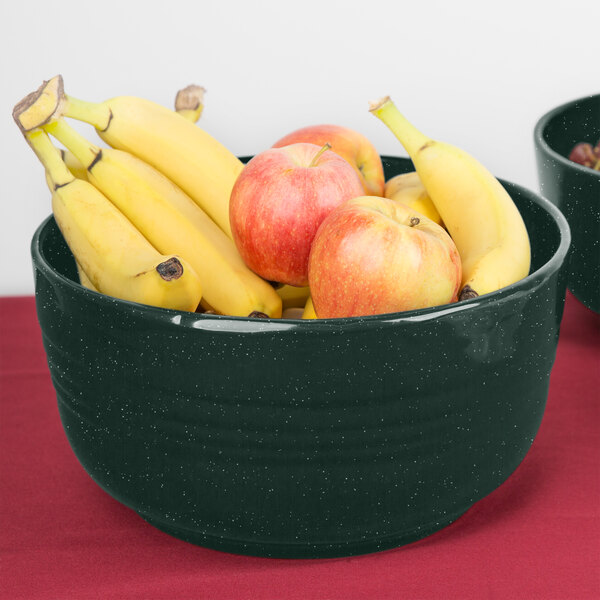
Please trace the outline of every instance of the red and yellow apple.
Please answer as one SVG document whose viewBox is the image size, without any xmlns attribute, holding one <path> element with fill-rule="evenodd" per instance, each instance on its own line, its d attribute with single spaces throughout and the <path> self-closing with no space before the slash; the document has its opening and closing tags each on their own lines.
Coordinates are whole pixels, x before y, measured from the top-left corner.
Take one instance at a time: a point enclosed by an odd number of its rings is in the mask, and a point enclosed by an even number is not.
<svg viewBox="0 0 600 600">
<path fill-rule="evenodd" d="M 301 128 L 287 135 L 275 143 L 273 147 L 280 147 L 295 143 L 311 143 L 321 146 L 327 143 L 331 144 L 331 149 L 351 164 L 360 178 L 364 190 L 363 194 L 382 196 L 384 191 L 384 173 L 381 158 L 374 146 L 363 134 L 348 128 L 336 125 L 323 124 Z"/>
<path fill-rule="evenodd" d="M 330 213 L 318 229 L 311 248 L 308 271 L 312 302 L 318 318 L 334 318 L 398 312 L 445 304 L 456 301 L 461 282 L 462 271 L 460 258 L 454 242 L 444 229 L 423 215 L 398 202 L 380 197 L 364 196 L 349 200 Z"/>
<path fill-rule="evenodd" d="M 278 148 L 272 148 L 259 153 L 249 161 L 240 174 L 233 187 L 230 199 L 230 220 L 234 241 L 244 261 L 249 268 L 265 279 L 295 286 L 306 286 L 308 282 L 308 259 L 313 238 L 323 219 L 335 208 L 347 200 L 364 194 L 363 189 L 357 174 L 348 162 L 325 146 L 321 147 L 307 143 L 298 143 Z"/>
</svg>

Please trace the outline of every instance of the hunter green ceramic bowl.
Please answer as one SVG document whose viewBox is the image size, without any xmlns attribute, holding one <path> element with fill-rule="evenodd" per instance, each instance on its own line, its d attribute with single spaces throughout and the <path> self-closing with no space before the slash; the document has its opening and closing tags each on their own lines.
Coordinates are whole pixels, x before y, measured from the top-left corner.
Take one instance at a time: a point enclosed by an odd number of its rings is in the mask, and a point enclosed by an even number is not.
<svg viewBox="0 0 600 600">
<path fill-rule="evenodd" d="M 88 290 L 78 284 L 74 260 L 51 217 L 40 226 L 32 241 L 38 315 L 64 430 L 81 465 L 104 490 L 158 528 L 174 536 L 203 546 L 237 553 L 277 557 L 328 557 L 366 553 L 399 546 L 426 536 L 447 525 L 504 482 L 524 458 L 536 434 L 544 412 L 567 286 L 561 269 L 570 241 L 568 223 L 551 203 L 524 188 L 503 181 L 524 216 L 533 245 L 533 271 L 527 278 L 498 292 L 452 305 L 372 317 L 308 321 L 251 319 L 176 312 L 117 300 Z M 384 156 L 387 177 L 411 169 L 409 160 Z"/>
<path fill-rule="evenodd" d="M 595 312 L 600 313 L 600 172 L 570 161 L 567 156 L 578 142 L 588 142 L 594 145 L 600 138 L 600 94 L 574 100 L 551 110 L 540 119 L 534 128 L 534 138 L 538 175 L 541 194 L 557 206 L 565 215 L 572 231 L 572 243 L 567 262 L 568 274 L 568 287 L 580 301 Z"/>
</svg>

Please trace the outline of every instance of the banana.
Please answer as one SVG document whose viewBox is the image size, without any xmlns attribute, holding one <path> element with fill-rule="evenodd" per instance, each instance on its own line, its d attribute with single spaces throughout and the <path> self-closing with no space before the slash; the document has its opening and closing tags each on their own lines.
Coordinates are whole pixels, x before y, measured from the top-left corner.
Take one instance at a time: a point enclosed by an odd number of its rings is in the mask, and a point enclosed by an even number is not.
<svg viewBox="0 0 600 600">
<path fill-rule="evenodd" d="M 229 198 L 234 183 L 245 165 L 223 145 L 189 120 L 158 104 L 145 99 L 128 96 L 121 96 L 98 103 L 88 102 L 63 94 L 62 77 L 58 75 L 46 84 L 48 95 L 59 94 L 59 99 L 46 101 L 47 106 L 57 106 L 52 118 L 64 115 L 92 124 L 101 138 L 110 146 L 131 153 L 156 168 L 187 193 L 232 240 L 232 235 L 229 220 Z M 59 77 L 60 83 L 53 83 Z"/>
<path fill-rule="evenodd" d="M 389 97 L 385 97 L 370 104 L 370 112 L 380 119 L 400 141 L 410 156 L 422 182 L 456 245 L 461 258 L 463 271 L 461 300 L 489 293 L 509 285 L 527 276 L 530 268 L 530 244 L 526 227 L 514 202 L 499 181 L 482 165 L 468 153 L 452 145 L 430 139 L 414 127 L 400 112 Z"/>
<path fill-rule="evenodd" d="M 85 167 L 72 153 L 64 149 L 60 150 L 62 160 L 64 161 L 66 165 L 69 170 L 75 177 L 86 180 L 87 178 L 87 171 Z"/>
<path fill-rule="evenodd" d="M 195 124 L 198 121 L 203 111 L 204 106 L 203 99 L 205 91 L 203 87 L 195 85 L 190 85 L 178 91 L 175 102 L 175 112 Z M 61 155 L 65 163 L 71 172 L 77 177 L 81 179 L 87 179 L 87 171 L 84 165 L 68 150 L 61 149 Z"/>
<path fill-rule="evenodd" d="M 310 290 L 308 286 L 301 287 L 297 287 L 285 284 L 275 289 L 276 292 L 282 300 L 282 305 L 283 309 L 304 307 L 307 300 L 310 294 Z"/>
<path fill-rule="evenodd" d="M 89 289 L 94 291 L 98 291 L 88 277 L 80 263 L 76 260 L 76 266 L 80 284 Z M 54 183 L 48 172 L 46 170 L 46 182 L 51 193 L 51 195 L 54 191 Z M 71 173 L 76 177 L 77 176 L 69 166 L 65 160 L 65 151 L 61 149 L 61 157 L 63 161 Z M 74 161 L 78 160 L 74 156 L 69 153 L 69 154 Z M 83 166 L 79 161 L 76 162 L 83 168 Z"/>
<path fill-rule="evenodd" d="M 306 302 L 303 313 L 302 318 L 303 319 L 314 319 L 318 318 L 316 314 L 312 300 L 312 297 L 309 296 Z"/>
<path fill-rule="evenodd" d="M 83 269 L 83 268 L 79 262 L 76 262 L 77 271 L 81 285 L 93 291 L 98 291 L 89 278 Z"/>
<path fill-rule="evenodd" d="M 118 208 L 159 252 L 173 252 L 187 261 L 201 279 L 203 291 L 203 304 L 222 314 L 237 316 L 267 316 L 277 318 L 281 316 L 282 303 L 272 286 L 246 267 L 234 244 L 202 210 L 179 188 L 155 168 L 127 152 L 111 148 L 98 148 L 69 126 L 64 118 L 59 118 L 44 125 L 44 129 L 68 148 L 87 169 L 88 180 Z"/>
<path fill-rule="evenodd" d="M 38 128 L 23 132 L 30 145 L 46 169 L 48 179 L 52 186 L 52 209 L 57 223 L 77 262 L 88 276 L 93 286 L 104 294 L 134 302 L 178 310 L 194 312 L 201 298 L 201 285 L 198 277 L 186 261 L 173 255 L 167 256 L 160 254 L 110 201 L 89 182 L 74 177 L 62 160 L 59 150 L 54 147 L 46 133 Z"/>
<path fill-rule="evenodd" d="M 386 181 L 384 191 L 384 197 L 396 201 L 400 201 L 406 204 L 413 210 L 424 215 L 441 226 L 443 226 L 442 220 L 418 175 L 416 171 L 409 172 L 397 175 Z"/>
</svg>

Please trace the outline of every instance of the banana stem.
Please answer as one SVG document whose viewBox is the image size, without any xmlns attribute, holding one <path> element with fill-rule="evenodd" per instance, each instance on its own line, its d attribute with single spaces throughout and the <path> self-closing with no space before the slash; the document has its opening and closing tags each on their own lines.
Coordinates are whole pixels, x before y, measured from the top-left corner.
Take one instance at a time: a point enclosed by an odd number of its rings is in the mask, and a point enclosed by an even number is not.
<svg viewBox="0 0 600 600">
<path fill-rule="evenodd" d="M 387 96 L 379 100 L 370 103 L 369 110 L 385 124 L 398 139 L 411 157 L 415 155 L 421 147 L 431 140 L 412 125 L 399 111 L 389 96 Z"/>
<path fill-rule="evenodd" d="M 78 120 L 85 122 L 93 126 L 100 131 L 107 129 L 112 117 L 112 113 L 109 106 L 104 103 L 95 103 L 81 100 L 65 94 L 64 98 L 63 115 Z"/>
<path fill-rule="evenodd" d="M 192 84 L 178 91 L 175 100 L 175 111 L 184 118 L 194 123 L 198 121 L 203 111 L 204 105 L 203 100 L 206 89 L 200 86 Z"/>
<path fill-rule="evenodd" d="M 28 142 L 40 161 L 46 169 L 47 176 L 52 182 L 54 189 L 65 185 L 75 180 L 75 176 L 71 173 L 62 159 L 60 151 L 53 145 L 47 133 L 43 130 L 39 129 L 35 129 L 24 134 Z"/>
<path fill-rule="evenodd" d="M 30 131 L 61 116 L 64 102 L 63 81 L 60 74 L 47 81 L 43 81 L 39 88 L 18 102 L 13 109 L 13 118 L 23 133 Z"/>
<path fill-rule="evenodd" d="M 87 169 L 96 161 L 98 156 L 101 152 L 101 149 L 90 142 L 83 136 L 69 125 L 62 117 L 56 121 L 50 123 L 43 127 L 45 131 L 53 136 L 66 146 Z"/>
</svg>

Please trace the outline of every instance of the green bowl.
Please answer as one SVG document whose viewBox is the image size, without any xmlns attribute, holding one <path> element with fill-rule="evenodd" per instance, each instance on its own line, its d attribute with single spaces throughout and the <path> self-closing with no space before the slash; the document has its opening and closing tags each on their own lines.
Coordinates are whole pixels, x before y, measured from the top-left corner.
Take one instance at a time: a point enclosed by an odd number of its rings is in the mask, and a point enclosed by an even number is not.
<svg viewBox="0 0 600 600">
<path fill-rule="evenodd" d="M 561 210 L 566 217 L 572 231 L 572 244 L 567 260 L 569 290 L 586 306 L 596 312 L 600 313 L 600 172 L 573 162 L 567 158 L 571 150 L 578 142 L 590 142 L 593 146 L 600 138 L 600 93 L 572 101 L 555 108 L 544 115 L 537 123 L 534 130 L 534 141 L 538 175 L 541 193 Z"/>
<path fill-rule="evenodd" d="M 567 287 L 562 266 L 571 240 L 567 220 L 551 203 L 518 185 L 503 182 L 524 216 L 532 242 L 532 272 L 528 277 L 495 293 L 450 305 L 371 317 L 307 321 L 256 319 L 176 312 L 123 301 L 92 292 L 78 284 L 74 261 L 52 217 L 44 221 L 32 239 L 38 317 L 63 427 L 75 454 L 89 475 L 112 496 L 170 535 L 207 547 L 236 553 L 275 557 L 329 557 L 367 553 L 398 546 L 420 539 L 449 524 L 505 481 L 526 455 L 542 421 Z M 383 157 L 387 177 L 412 169 L 408 159 Z"/>
</svg>

